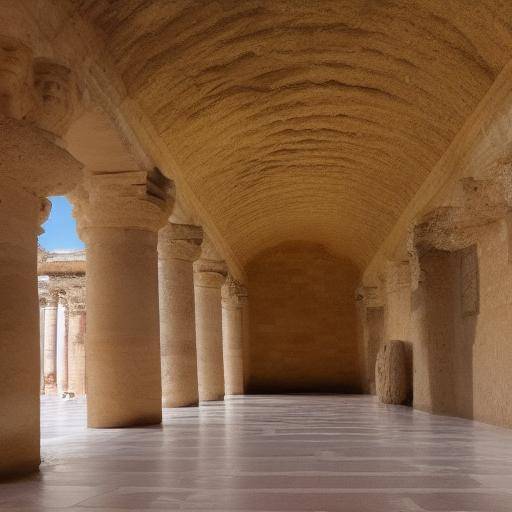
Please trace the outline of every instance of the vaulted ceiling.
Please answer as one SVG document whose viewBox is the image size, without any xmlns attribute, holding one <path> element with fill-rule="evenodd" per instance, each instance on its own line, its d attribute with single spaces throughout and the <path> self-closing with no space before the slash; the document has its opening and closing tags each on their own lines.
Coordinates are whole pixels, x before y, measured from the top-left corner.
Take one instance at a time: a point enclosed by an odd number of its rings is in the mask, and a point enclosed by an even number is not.
<svg viewBox="0 0 512 512">
<path fill-rule="evenodd" d="M 73 0 L 73 4 L 106 42 L 130 96 L 139 103 L 174 156 L 179 169 L 242 265 L 264 249 L 289 239 L 317 242 L 364 267 L 470 114 L 512 56 L 512 1 L 501 0 Z"/>
</svg>

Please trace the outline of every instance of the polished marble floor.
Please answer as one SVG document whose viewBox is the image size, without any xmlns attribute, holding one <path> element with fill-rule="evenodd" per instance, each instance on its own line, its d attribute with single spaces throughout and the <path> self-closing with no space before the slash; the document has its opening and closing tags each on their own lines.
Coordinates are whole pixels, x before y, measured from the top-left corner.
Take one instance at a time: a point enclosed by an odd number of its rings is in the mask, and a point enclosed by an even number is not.
<svg viewBox="0 0 512 512">
<path fill-rule="evenodd" d="M 83 400 L 68 401 L 45 397 L 42 401 L 42 435 L 43 463 L 39 474 L 27 479 L 0 484 L 0 510 L 96 512 L 107 511 L 187 511 L 272 512 L 276 511 L 405 512 L 443 511 L 512 512 L 512 431 L 460 419 L 433 416 L 402 407 L 380 405 L 370 396 L 254 396 L 228 399 L 225 404 L 211 403 L 200 407 L 165 411 L 163 427 L 87 431 L 85 427 L 85 404 Z"/>
</svg>

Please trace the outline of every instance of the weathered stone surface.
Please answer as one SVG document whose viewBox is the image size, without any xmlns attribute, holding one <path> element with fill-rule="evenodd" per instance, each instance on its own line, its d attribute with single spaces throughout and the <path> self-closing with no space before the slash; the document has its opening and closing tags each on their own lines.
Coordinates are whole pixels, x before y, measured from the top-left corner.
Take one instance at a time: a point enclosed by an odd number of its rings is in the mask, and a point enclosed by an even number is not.
<svg viewBox="0 0 512 512">
<path fill-rule="evenodd" d="M 42 129 L 61 137 L 65 135 L 77 113 L 81 98 L 81 92 L 78 87 L 72 70 L 49 59 L 40 58 L 35 60 L 33 69 L 35 94 L 36 99 L 33 110 L 28 115 L 28 119 L 33 121 Z"/>
<path fill-rule="evenodd" d="M 409 398 L 411 382 L 408 374 L 406 348 L 404 342 L 393 340 L 383 344 L 377 356 L 375 371 L 376 391 L 378 397 L 381 402 L 385 404 L 394 404 L 398 405 L 405 404 Z"/>
<path fill-rule="evenodd" d="M 33 97 L 32 80 L 32 50 L 17 38 L 0 34 L 0 113 L 8 117 L 16 119 L 22 119 L 27 112 L 32 106 Z"/>
<path fill-rule="evenodd" d="M 262 250 L 293 239 L 321 243 L 364 267 L 391 227 L 506 63 L 511 59 L 512 35 L 509 26 L 512 8 L 508 2 L 463 2 L 451 0 L 442 4 L 430 1 L 364 2 L 349 0 L 326 0 L 310 2 L 279 0 L 228 1 L 220 3 L 189 0 L 156 3 L 150 0 L 126 0 L 113 7 L 109 0 L 81 0 L 72 4 L 107 45 L 131 98 L 139 101 L 165 143 L 183 166 L 187 179 L 242 263 L 248 262 Z"/>
<path fill-rule="evenodd" d="M 160 423 L 162 406 L 159 326 L 157 232 L 165 224 L 173 206 L 172 184 L 157 171 L 146 171 L 107 172 L 88 175 L 85 184 L 74 195 L 79 231 L 87 243 L 87 334 L 86 339 L 87 363 L 88 425 L 95 428 L 116 427 Z"/>
<path fill-rule="evenodd" d="M 224 378 L 223 355 L 222 318 L 221 288 L 227 276 L 227 268 L 225 262 L 219 259 L 219 255 L 209 238 L 205 237 L 202 246 L 202 257 L 194 263 L 195 310 L 196 324 L 196 337 L 199 395 L 200 401 L 222 400 L 225 393 Z"/>
<path fill-rule="evenodd" d="M 193 262 L 201 255 L 201 243 L 203 235 L 201 227 L 197 226 L 169 223 L 158 233 L 159 276 L 160 339 L 162 380 L 162 399 L 163 407 L 179 407 L 195 405 L 199 402 L 197 365 L 196 334 Z"/>
<path fill-rule="evenodd" d="M 222 318 L 223 352 L 225 395 L 239 395 L 244 394 L 244 384 L 245 380 L 244 375 L 244 336 L 246 333 L 244 327 L 244 321 L 248 321 L 244 316 L 244 306 L 246 306 L 248 301 L 248 292 L 246 287 L 229 274 L 221 290 L 222 300 Z"/>
</svg>

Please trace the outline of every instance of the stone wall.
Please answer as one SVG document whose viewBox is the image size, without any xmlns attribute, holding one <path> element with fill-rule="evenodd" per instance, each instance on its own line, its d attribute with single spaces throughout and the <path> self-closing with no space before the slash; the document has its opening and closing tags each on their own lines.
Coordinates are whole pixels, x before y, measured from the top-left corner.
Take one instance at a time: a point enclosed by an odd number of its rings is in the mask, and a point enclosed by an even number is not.
<svg viewBox="0 0 512 512">
<path fill-rule="evenodd" d="M 250 318 L 250 372 L 248 380 L 248 392 L 325 391 L 357 391 L 359 387 L 359 370 L 356 317 L 354 294 L 358 277 L 355 267 L 334 257 L 320 246 L 298 242 L 280 245 L 263 253 L 248 266 L 249 293 L 251 297 Z"/>
<path fill-rule="evenodd" d="M 512 391 L 510 372 L 512 361 L 512 346 L 509 341 L 512 335 L 511 301 L 512 271 L 510 264 L 510 216 L 501 200 L 488 195 L 493 181 L 464 180 L 464 206 L 446 206 L 430 212 L 416 225 L 409 263 L 403 261 L 391 262 L 383 269 L 385 325 L 383 341 L 399 338 L 407 342 L 413 354 L 413 369 L 414 407 L 428 412 L 459 416 L 504 426 L 512 427 L 512 405 L 509 398 Z M 494 188 L 501 194 L 508 188 L 500 180 Z M 368 318 L 362 317 L 367 332 L 370 326 Z M 453 203 L 460 196 L 454 194 Z"/>
<path fill-rule="evenodd" d="M 472 411 L 475 420 L 512 427 L 512 369 L 512 267 L 509 262 L 509 238 L 507 234 L 507 222 L 503 220 L 490 225 L 481 235 L 478 240 L 479 314 L 473 319 L 474 325 L 466 328 L 465 344 L 472 347 Z"/>
</svg>

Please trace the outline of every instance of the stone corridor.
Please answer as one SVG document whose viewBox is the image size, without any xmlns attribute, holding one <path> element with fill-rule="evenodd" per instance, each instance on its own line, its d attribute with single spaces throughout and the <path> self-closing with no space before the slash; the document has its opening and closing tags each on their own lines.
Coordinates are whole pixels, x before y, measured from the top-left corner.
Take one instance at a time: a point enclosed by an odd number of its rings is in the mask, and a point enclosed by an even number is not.
<svg viewBox="0 0 512 512">
<path fill-rule="evenodd" d="M 382 405 L 370 396 L 275 395 L 238 397 L 197 407 L 164 410 L 163 426 L 126 429 L 86 430 L 85 400 L 63 401 L 55 397 L 42 397 L 42 446 L 43 462 L 40 473 L 29 478 L 0 484 L 0 510 L 26 512 L 73 511 L 77 512 L 202 510 L 268 512 L 280 511 L 411 512 L 435 511 L 508 512 L 512 509 L 512 431 L 463 419 L 430 415 L 406 407 Z"/>
</svg>

